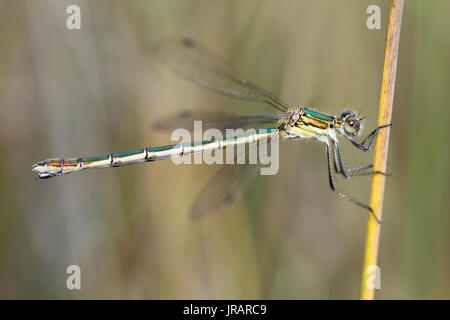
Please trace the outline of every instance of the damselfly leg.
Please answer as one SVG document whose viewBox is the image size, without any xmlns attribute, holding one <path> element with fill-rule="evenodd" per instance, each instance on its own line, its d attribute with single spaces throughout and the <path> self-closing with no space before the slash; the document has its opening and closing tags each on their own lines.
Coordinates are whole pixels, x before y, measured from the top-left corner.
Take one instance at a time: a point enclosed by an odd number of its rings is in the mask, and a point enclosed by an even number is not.
<svg viewBox="0 0 450 320">
<path fill-rule="evenodd" d="M 377 134 L 379 130 L 383 128 L 389 127 L 393 124 L 392 123 L 388 124 L 376 127 L 366 138 L 362 140 L 362 142 L 357 141 L 354 137 L 345 136 L 353 145 L 362 150 L 366 152 L 370 150 L 375 140 Z M 370 142 L 368 143 L 367 147 L 363 145 L 368 141 Z"/>
<path fill-rule="evenodd" d="M 377 174 L 381 174 L 387 176 L 392 175 L 381 171 L 367 170 L 373 168 L 373 164 L 364 165 L 359 167 L 349 168 L 345 168 L 340 149 L 338 142 L 333 142 L 334 158 L 336 173 L 340 174 L 347 179 L 362 176 Z"/>
<path fill-rule="evenodd" d="M 327 158 L 328 166 L 329 182 L 331 190 L 340 196 L 348 201 L 353 203 L 371 212 L 372 216 L 376 219 L 377 222 L 381 224 L 382 222 L 375 214 L 374 210 L 369 206 L 362 203 L 352 198 L 343 192 L 337 189 L 335 183 L 332 170 L 333 166 L 332 162 L 334 162 L 331 153 L 331 148 L 328 143 L 326 146 Z M 336 168 L 338 164 L 334 163 L 334 167 Z"/>
</svg>

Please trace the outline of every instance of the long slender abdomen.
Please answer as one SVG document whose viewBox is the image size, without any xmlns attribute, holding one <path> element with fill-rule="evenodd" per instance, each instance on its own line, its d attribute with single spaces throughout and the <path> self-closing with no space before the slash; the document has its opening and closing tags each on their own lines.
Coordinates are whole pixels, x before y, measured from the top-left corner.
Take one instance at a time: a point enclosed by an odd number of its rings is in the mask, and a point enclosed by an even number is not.
<svg viewBox="0 0 450 320">
<path fill-rule="evenodd" d="M 39 178 L 43 179 L 91 168 L 102 168 L 113 167 L 149 161 L 154 161 L 164 159 L 217 149 L 237 144 L 248 143 L 252 143 L 269 137 L 276 129 L 272 128 L 270 129 L 258 130 L 254 133 L 232 136 L 217 140 L 214 139 L 197 142 L 189 142 L 175 145 L 171 145 L 156 147 L 150 147 L 126 152 L 106 154 L 99 156 L 84 158 L 61 158 L 49 159 L 37 163 L 32 166 L 32 171 L 37 173 Z"/>
<path fill-rule="evenodd" d="M 61 158 L 49 159 L 37 163 L 32 166 L 32 171 L 37 173 L 39 178 L 48 178 L 68 173 L 75 172 L 91 168 L 103 168 L 119 166 L 149 161 L 153 161 L 173 156 L 176 156 L 182 152 L 182 147 L 174 145 L 168 145 L 170 146 L 156 147 L 152 147 L 124 152 L 107 154 L 99 156 L 83 158 Z"/>
</svg>

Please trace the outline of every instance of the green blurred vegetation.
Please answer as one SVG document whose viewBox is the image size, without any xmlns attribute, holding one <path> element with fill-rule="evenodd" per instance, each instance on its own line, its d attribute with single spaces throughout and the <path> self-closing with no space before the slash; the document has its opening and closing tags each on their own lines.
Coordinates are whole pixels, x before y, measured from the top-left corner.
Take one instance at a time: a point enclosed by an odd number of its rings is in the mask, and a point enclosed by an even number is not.
<svg viewBox="0 0 450 320">
<path fill-rule="evenodd" d="M 209 92 L 173 75 L 159 64 L 149 49 L 153 41 L 170 36 L 188 36 L 198 40 L 229 61 L 245 75 L 293 105 L 307 104 L 335 114 L 351 106 L 367 115 L 365 133 L 376 125 L 387 19 L 388 1 L 302 1 L 298 0 L 196 1 L 65 1 L 53 0 L 17 1 L 0 0 L 0 24 L 0 248 L 0 298 L 184 298 L 357 299 L 367 214 L 329 191 L 324 148 L 320 144 L 294 141 L 281 145 L 281 168 L 277 176 L 256 178 L 243 199 L 224 214 L 212 216 L 196 224 L 187 216 L 194 197 L 218 166 L 174 166 L 170 160 L 106 170 L 94 170 L 43 181 L 35 180 L 30 169 L 32 163 L 51 157 L 86 156 L 170 143 L 170 135 L 152 130 L 153 122 L 184 109 L 230 109 L 250 113 L 262 110 L 258 104 L 239 101 Z M 377 298 L 450 299 L 449 174 L 450 64 L 450 2 L 410 0 L 405 3 L 397 76 L 389 165 L 393 175 L 387 181 L 380 250 L 381 286 Z M 370 177 L 340 182 L 346 190 L 368 203 Z M 82 9 L 82 30 L 72 31 L 65 29 L 66 6 L 77 3 Z M 78 264 L 82 271 L 82 291 L 68 291 L 65 286 L 67 265 Z M 366 7 L 371 4 L 380 4 L 383 30 L 366 29 Z M 372 155 L 363 155 L 346 144 L 344 152 L 349 165 L 372 161 Z"/>
</svg>

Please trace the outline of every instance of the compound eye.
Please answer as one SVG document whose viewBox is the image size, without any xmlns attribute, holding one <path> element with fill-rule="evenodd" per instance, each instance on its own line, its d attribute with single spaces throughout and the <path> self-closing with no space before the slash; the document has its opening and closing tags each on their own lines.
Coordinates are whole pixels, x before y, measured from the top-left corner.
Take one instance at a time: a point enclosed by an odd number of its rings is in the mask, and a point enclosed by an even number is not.
<svg viewBox="0 0 450 320">
<path fill-rule="evenodd" d="M 360 123 L 358 119 L 354 119 L 354 118 L 352 119 L 348 119 L 346 122 L 347 126 L 346 124 L 345 130 L 348 134 L 355 135 L 357 135 L 360 128 Z"/>
<path fill-rule="evenodd" d="M 359 129 L 360 125 L 360 124 L 359 120 L 355 119 L 350 119 L 349 121 L 349 125 L 354 128 L 357 129 Z"/>
</svg>

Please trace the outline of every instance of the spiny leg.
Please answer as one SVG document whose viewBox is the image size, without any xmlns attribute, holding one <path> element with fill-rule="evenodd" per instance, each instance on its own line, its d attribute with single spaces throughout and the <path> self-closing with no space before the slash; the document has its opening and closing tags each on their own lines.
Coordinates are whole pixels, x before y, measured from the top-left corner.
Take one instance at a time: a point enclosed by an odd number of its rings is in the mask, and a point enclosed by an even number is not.
<svg viewBox="0 0 450 320">
<path fill-rule="evenodd" d="M 337 174 L 342 174 L 342 172 L 341 167 L 337 164 L 339 164 L 339 161 L 337 151 L 335 147 L 334 146 L 333 151 L 334 158 L 333 161 L 334 167 Z M 334 143 L 333 141 L 332 143 Z"/>
<path fill-rule="evenodd" d="M 327 155 L 328 168 L 329 178 L 329 183 L 332 190 L 332 191 L 336 193 L 345 199 L 367 210 L 371 212 L 372 216 L 375 218 L 377 222 L 381 224 L 382 223 L 375 214 L 375 213 L 371 207 L 364 204 L 358 201 L 353 199 L 341 191 L 340 191 L 336 189 L 332 173 L 332 162 L 330 146 L 327 143 L 326 147 Z"/>
<path fill-rule="evenodd" d="M 342 159 L 342 155 L 340 151 L 339 144 L 335 141 L 333 141 L 334 159 L 335 163 L 334 164 L 336 168 L 339 168 L 339 170 L 336 170 L 337 173 L 342 174 L 343 177 L 347 179 L 355 177 L 371 175 L 376 174 L 381 174 L 386 176 L 390 176 L 392 174 L 379 171 L 374 171 L 374 170 L 362 172 L 364 170 L 371 169 L 374 165 L 370 164 L 354 168 L 350 168 L 346 169 Z"/>
<path fill-rule="evenodd" d="M 343 164 L 343 161 L 339 159 L 338 155 L 337 150 L 336 148 L 333 148 L 334 162 L 333 160 L 336 173 L 341 174 L 342 174 L 342 171 L 344 171 L 348 174 L 349 173 L 366 169 L 372 168 L 374 166 L 371 164 L 365 165 L 353 168 L 349 168 L 342 170 L 340 166 L 339 167 L 339 163 L 341 163 Z M 342 157 L 340 154 L 339 156 L 342 158 Z M 352 175 L 349 176 L 352 177 Z M 344 167 L 343 165 L 341 166 Z"/>
<path fill-rule="evenodd" d="M 345 136 L 353 145 L 362 150 L 366 152 L 371 149 L 372 146 L 375 140 L 377 134 L 379 130 L 386 127 L 389 127 L 393 124 L 386 124 L 388 125 L 384 125 L 376 127 L 366 138 L 362 140 L 362 142 L 357 141 L 354 137 Z M 370 140 L 366 148 L 365 144 L 365 143 Z"/>
</svg>

